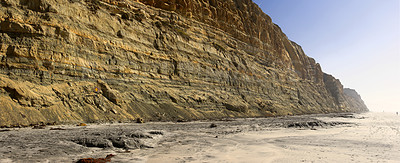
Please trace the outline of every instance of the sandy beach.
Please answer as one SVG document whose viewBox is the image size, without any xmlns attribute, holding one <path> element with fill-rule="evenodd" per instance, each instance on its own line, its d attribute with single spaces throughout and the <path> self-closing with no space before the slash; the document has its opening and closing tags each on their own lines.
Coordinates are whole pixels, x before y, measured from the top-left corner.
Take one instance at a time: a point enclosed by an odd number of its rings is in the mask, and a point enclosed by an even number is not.
<svg viewBox="0 0 400 163">
<path fill-rule="evenodd" d="M 227 119 L 216 121 L 183 122 L 179 123 L 167 122 L 155 122 L 140 124 L 89 124 L 85 126 L 47 126 L 42 129 L 22 128 L 14 129 L 0 128 L 0 162 L 75 162 L 83 158 L 103 158 L 112 153 L 111 162 L 400 162 L 400 117 L 393 113 L 370 113 L 359 114 L 340 114 L 295 116 L 289 117 L 233 119 Z"/>
</svg>

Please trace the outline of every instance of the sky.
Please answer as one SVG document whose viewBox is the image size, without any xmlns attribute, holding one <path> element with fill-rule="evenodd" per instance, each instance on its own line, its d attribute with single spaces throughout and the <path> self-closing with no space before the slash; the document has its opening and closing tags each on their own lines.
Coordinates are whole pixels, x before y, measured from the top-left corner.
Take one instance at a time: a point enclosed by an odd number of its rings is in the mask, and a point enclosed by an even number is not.
<svg viewBox="0 0 400 163">
<path fill-rule="evenodd" d="M 273 22 L 281 27 L 283 32 L 293 41 L 301 45 L 306 54 L 314 59 L 321 64 L 323 71 L 334 76 L 339 79 L 345 88 L 349 88 L 356 89 L 370 110 L 377 112 L 400 112 L 400 0 L 253 0 L 263 11 L 271 17 Z"/>
</svg>

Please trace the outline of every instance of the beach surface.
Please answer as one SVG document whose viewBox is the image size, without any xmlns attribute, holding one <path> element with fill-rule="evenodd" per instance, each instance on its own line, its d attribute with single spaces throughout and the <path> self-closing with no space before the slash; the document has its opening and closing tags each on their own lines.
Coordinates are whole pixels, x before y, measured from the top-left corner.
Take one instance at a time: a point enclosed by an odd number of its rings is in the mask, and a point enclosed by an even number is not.
<svg viewBox="0 0 400 163">
<path fill-rule="evenodd" d="M 35 127 L 38 129 L 24 128 L 0 129 L 0 162 L 76 162 L 84 158 L 104 158 L 112 153 L 113 157 L 106 159 L 112 162 L 400 162 L 400 117 L 393 113 L 376 113 L 370 112 L 361 114 L 343 114 L 309 115 L 284 117 L 266 118 L 224 119 L 217 121 L 178 122 L 155 122 L 140 124 L 117 123 L 111 124 L 89 124 L 85 126 L 76 126 L 68 125 Z"/>
</svg>

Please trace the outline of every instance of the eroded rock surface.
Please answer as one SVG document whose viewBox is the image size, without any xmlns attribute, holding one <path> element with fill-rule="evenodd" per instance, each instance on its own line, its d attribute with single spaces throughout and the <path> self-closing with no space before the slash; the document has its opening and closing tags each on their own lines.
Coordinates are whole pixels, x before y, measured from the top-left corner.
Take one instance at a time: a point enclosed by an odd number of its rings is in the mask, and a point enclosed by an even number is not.
<svg viewBox="0 0 400 163">
<path fill-rule="evenodd" d="M 319 64 L 305 54 L 299 45 L 289 40 L 282 32 L 279 27 L 250 0 L 210 1 L 177 0 L 173 1 L 132 0 L 1 0 L 0 23 L 0 126 L 26 125 L 44 123 L 106 122 L 111 121 L 133 121 L 139 117 L 147 121 L 210 119 L 228 117 L 251 117 L 315 113 L 368 111 L 360 97 L 344 91 L 340 81 L 322 72 Z"/>
</svg>

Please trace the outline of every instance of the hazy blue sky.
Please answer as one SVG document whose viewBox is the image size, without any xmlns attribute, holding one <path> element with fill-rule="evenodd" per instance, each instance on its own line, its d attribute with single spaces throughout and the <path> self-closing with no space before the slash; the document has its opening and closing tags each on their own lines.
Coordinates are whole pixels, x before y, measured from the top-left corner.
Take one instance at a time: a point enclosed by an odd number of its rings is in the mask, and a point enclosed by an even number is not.
<svg viewBox="0 0 400 163">
<path fill-rule="evenodd" d="M 333 75 L 340 80 L 345 87 L 356 89 L 371 111 L 400 111 L 400 0 L 253 0 L 266 13 L 271 17 L 274 23 L 278 24 L 289 38 L 302 46 L 307 55 L 313 57 L 321 64 L 323 71 Z"/>
</svg>

